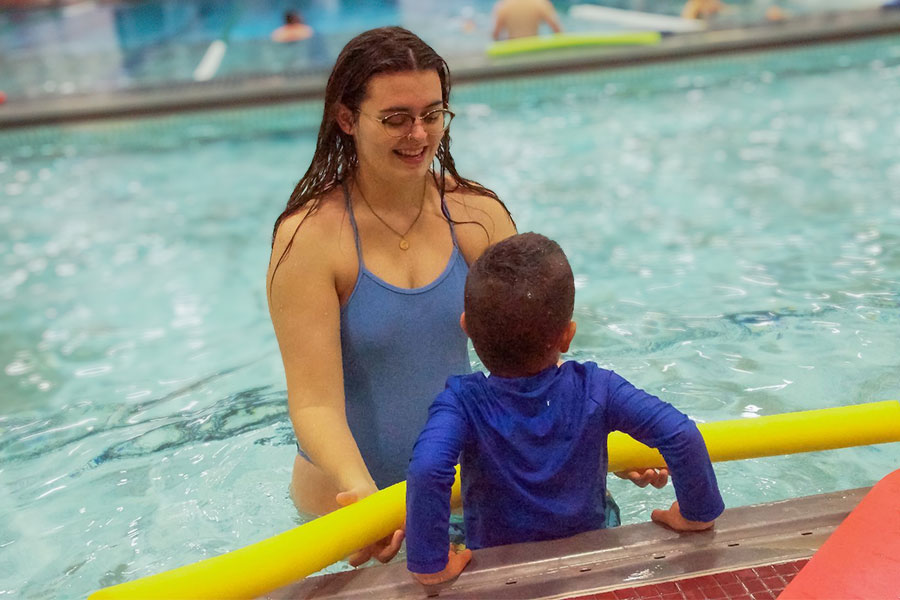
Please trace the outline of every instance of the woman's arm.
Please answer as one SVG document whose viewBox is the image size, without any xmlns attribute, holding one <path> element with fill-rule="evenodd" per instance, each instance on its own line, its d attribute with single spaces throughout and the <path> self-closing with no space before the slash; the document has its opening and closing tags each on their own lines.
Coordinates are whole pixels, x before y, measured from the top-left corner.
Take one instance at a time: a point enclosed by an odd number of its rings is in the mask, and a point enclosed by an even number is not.
<svg viewBox="0 0 900 600">
<path fill-rule="evenodd" d="M 329 231 L 329 224 L 340 228 L 340 221 L 331 218 L 324 209 L 307 219 L 295 237 L 294 233 L 305 214 L 294 215 L 283 222 L 276 235 L 267 281 L 270 314 L 281 352 L 287 381 L 289 414 L 299 443 L 315 465 L 327 475 L 340 491 L 354 491 L 360 498 L 375 491 L 376 487 L 366 467 L 346 420 L 340 340 L 340 304 L 336 284 L 336 264 L 340 255 L 339 236 Z M 273 271 L 293 235 L 293 245 L 273 277 Z"/>
</svg>

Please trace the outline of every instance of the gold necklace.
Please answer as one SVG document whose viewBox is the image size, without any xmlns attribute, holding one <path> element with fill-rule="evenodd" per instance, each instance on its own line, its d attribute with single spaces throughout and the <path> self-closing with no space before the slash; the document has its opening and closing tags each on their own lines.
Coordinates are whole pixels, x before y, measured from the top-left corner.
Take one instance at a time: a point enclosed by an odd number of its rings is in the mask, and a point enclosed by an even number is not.
<svg viewBox="0 0 900 600">
<path fill-rule="evenodd" d="M 405 232 L 401 233 L 395 229 L 382 218 L 372 207 L 365 197 L 359 185 L 356 186 L 363 201 L 375 217 L 390 230 L 400 238 L 399 248 L 405 251 L 409 249 L 410 245 L 406 238 L 408 234 L 417 222 L 422 214 L 424 206 L 424 202 L 427 189 L 427 180 L 423 188 L 422 199 L 420 203 L 420 207 L 417 215 Z"/>
</svg>

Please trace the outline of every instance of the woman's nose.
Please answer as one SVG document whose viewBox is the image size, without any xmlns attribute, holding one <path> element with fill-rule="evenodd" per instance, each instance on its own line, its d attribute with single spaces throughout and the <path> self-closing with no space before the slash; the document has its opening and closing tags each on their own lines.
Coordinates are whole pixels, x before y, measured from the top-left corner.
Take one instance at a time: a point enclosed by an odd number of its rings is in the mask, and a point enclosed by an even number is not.
<svg viewBox="0 0 900 600">
<path fill-rule="evenodd" d="M 427 132 L 424 127 L 424 122 L 420 119 L 415 119 L 413 122 L 412 127 L 408 135 L 410 137 L 417 140 L 423 140 L 428 136 Z"/>
</svg>

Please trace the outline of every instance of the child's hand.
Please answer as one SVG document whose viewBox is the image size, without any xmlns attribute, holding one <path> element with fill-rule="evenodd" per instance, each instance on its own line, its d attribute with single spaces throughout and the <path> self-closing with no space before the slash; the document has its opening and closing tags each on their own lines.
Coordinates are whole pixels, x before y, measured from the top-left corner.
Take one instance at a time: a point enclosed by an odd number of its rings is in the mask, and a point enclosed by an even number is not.
<svg viewBox="0 0 900 600">
<path fill-rule="evenodd" d="M 472 558 L 472 551 L 467 549 L 455 553 L 452 544 L 448 554 L 448 562 L 445 568 L 440 572 L 429 574 L 425 574 L 410 572 L 413 578 L 423 585 L 434 585 L 446 582 L 451 580 L 458 576 L 464 569 Z"/>
<path fill-rule="evenodd" d="M 678 501 L 675 501 L 668 510 L 655 509 L 651 514 L 652 521 L 665 525 L 676 531 L 701 531 L 713 527 L 714 521 L 707 522 L 686 520 L 680 512 Z"/>
<path fill-rule="evenodd" d="M 615 472 L 616 476 L 621 478 L 630 480 L 636 485 L 641 488 L 645 487 L 649 484 L 658 489 L 664 487 L 668 481 L 668 471 L 666 468 L 656 469 L 651 468 L 643 471 L 635 471 L 637 470 Z"/>
<path fill-rule="evenodd" d="M 391 535 L 381 539 L 371 545 L 361 549 L 348 557 L 349 564 L 354 567 L 358 567 L 374 557 L 381 563 L 387 563 L 396 555 L 400 548 L 405 534 L 403 529 L 398 529 Z M 374 492 L 364 491 L 351 490 L 346 492 L 337 493 L 336 501 L 342 508 L 358 501 L 360 497 L 364 497 Z"/>
</svg>

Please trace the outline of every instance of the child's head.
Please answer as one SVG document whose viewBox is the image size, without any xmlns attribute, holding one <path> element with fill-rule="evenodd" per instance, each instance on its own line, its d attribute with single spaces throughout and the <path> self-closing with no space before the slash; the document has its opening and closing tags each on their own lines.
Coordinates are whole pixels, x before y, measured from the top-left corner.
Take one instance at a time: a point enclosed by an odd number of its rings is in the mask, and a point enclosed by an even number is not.
<svg viewBox="0 0 900 600">
<path fill-rule="evenodd" d="M 574 277 L 565 254 L 557 243 L 537 233 L 525 233 L 510 237 L 489 247 L 471 267 L 466 281 L 464 326 L 480 359 L 491 373 L 506 377 L 516 377 L 534 374 L 556 362 L 560 351 L 566 351 L 574 329 L 571 319 L 574 305 Z"/>
</svg>

